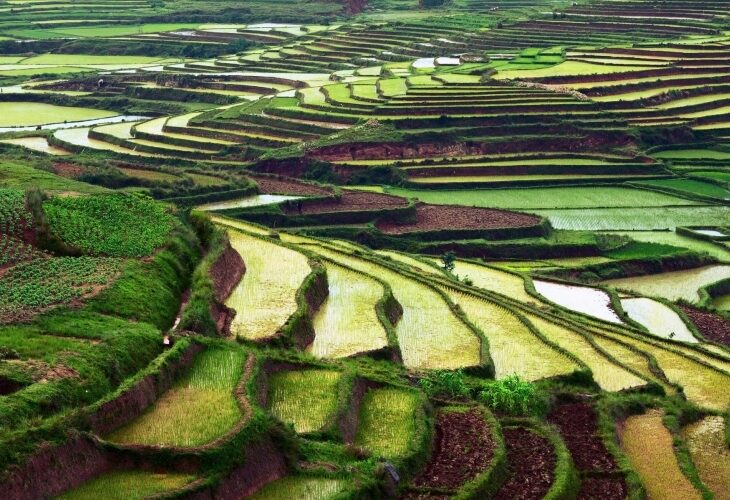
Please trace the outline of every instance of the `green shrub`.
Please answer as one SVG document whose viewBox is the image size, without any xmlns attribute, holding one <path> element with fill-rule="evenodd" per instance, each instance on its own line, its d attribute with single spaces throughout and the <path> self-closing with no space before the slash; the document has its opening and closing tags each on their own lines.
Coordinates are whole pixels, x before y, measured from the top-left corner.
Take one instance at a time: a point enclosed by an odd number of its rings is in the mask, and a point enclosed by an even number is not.
<svg viewBox="0 0 730 500">
<path fill-rule="evenodd" d="M 470 390 L 465 381 L 463 370 L 455 371 L 438 371 L 433 373 L 430 377 L 421 379 L 419 382 L 420 387 L 430 396 L 445 395 L 452 397 L 468 397 L 470 394 Z"/>
<path fill-rule="evenodd" d="M 478 399 L 496 411 L 515 416 L 536 416 L 544 413 L 547 407 L 547 402 L 544 394 L 534 384 L 523 380 L 518 375 L 511 375 L 503 379 L 485 384 L 478 394 Z"/>
</svg>

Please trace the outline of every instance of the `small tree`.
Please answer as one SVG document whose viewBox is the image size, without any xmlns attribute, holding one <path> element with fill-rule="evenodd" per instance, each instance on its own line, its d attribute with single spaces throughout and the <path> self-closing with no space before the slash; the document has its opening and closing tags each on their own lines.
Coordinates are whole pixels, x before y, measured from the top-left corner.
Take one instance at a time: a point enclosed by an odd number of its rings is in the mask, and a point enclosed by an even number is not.
<svg viewBox="0 0 730 500">
<path fill-rule="evenodd" d="M 455 266 L 456 254 L 452 251 L 448 251 L 441 256 L 441 262 L 442 266 L 446 271 L 451 272 L 454 270 Z"/>
</svg>

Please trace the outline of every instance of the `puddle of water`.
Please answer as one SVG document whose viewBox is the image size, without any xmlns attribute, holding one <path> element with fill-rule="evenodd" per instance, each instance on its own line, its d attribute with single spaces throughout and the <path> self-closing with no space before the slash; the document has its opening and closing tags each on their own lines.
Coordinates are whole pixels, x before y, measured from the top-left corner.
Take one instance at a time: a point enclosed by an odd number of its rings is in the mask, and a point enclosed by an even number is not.
<svg viewBox="0 0 730 500">
<path fill-rule="evenodd" d="M 198 206 L 197 210 L 211 211 L 238 208 L 252 207 L 278 203 L 283 201 L 303 198 L 299 196 L 271 195 L 269 194 L 262 194 L 260 195 L 254 195 L 236 199 L 210 203 Z"/>
<path fill-rule="evenodd" d="M 563 284 L 544 281 L 535 280 L 534 283 L 537 292 L 549 300 L 565 308 L 601 319 L 613 323 L 623 323 L 610 306 L 610 298 L 608 294 L 601 290 L 588 287 L 567 285 Z"/>
<path fill-rule="evenodd" d="M 622 306 L 631 319 L 639 323 L 645 327 L 654 335 L 663 338 L 692 343 L 697 343 L 699 340 L 695 338 L 677 313 L 670 308 L 660 302 L 647 298 L 626 298 L 621 300 Z"/>
<path fill-rule="evenodd" d="M 714 237 L 724 237 L 729 236 L 726 234 L 716 230 L 704 229 L 696 229 L 692 231 L 700 234 L 709 236 Z"/>
</svg>

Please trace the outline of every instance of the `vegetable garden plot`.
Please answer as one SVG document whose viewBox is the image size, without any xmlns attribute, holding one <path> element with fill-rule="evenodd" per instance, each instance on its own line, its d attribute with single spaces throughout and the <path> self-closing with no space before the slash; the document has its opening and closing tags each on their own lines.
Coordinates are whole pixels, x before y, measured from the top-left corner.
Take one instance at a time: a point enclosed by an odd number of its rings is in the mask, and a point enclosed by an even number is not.
<svg viewBox="0 0 730 500">
<path fill-rule="evenodd" d="M 121 271 L 122 260 L 111 258 L 76 257 L 57 257 L 48 259 L 38 259 L 18 264 L 0 277 L 0 323 L 30 318 L 32 314 L 50 306 L 67 303 L 88 297 L 96 293 L 111 282 Z"/>
<path fill-rule="evenodd" d="M 43 207 L 48 217 L 52 232 L 69 244 L 91 254 L 121 257 L 139 257 L 147 255 L 162 244 L 173 226 L 173 217 L 163 205 L 147 197 L 115 193 L 81 197 L 55 197 L 44 203 Z"/>
<path fill-rule="evenodd" d="M 359 425 L 354 444 L 370 451 L 373 455 L 393 459 L 401 457 L 408 451 L 415 436 L 417 407 L 421 404 L 419 397 L 415 392 L 401 389 L 389 388 L 370 389 L 364 397 L 361 404 Z"/>
<path fill-rule="evenodd" d="M 329 289 L 328 296 L 313 318 L 315 338 L 308 351 L 317 357 L 330 358 L 346 357 L 382 348 L 388 345 L 387 335 L 377 316 L 375 308 L 384 293 L 383 287 L 376 281 L 367 276 L 330 263 L 326 263 Z"/>
<path fill-rule="evenodd" d="M 699 340 L 694 336 L 678 314 L 669 307 L 662 303 L 648 298 L 626 298 L 621 300 L 621 305 L 631 319 L 646 327 L 649 332 L 656 336 L 685 342 L 695 343 Z"/>
<path fill-rule="evenodd" d="M 338 386 L 342 377 L 341 373 L 329 370 L 322 370 L 310 369 L 297 371 L 284 371 L 271 375 L 269 381 L 269 411 L 277 418 L 282 421 L 293 425 L 296 432 L 303 433 L 321 431 L 335 416 L 337 411 L 338 393 Z"/>
<path fill-rule="evenodd" d="M 440 287 L 466 314 L 469 319 L 484 333 L 489 343 L 489 350 L 495 366 L 495 378 L 501 378 L 515 374 L 526 380 L 534 380 L 568 374 L 581 368 L 577 363 L 564 354 L 556 350 L 541 340 L 513 313 L 500 305 L 444 287 Z"/>
<path fill-rule="evenodd" d="M 544 319 L 534 314 L 526 315 L 529 321 L 548 339 L 579 358 L 590 369 L 597 384 L 605 391 L 617 391 L 645 385 L 647 381 L 628 371 L 624 367 L 609 359 L 598 349 L 589 343 L 587 339 L 576 331 Z"/>
<path fill-rule="evenodd" d="M 168 446 L 198 446 L 209 442 L 223 435 L 235 425 L 242 416 L 234 392 L 243 374 L 246 355 L 241 349 L 220 348 L 210 347 L 199 354 L 190 370 L 165 393 L 142 415 L 128 424 L 112 432 L 106 439 L 116 443 Z"/>
<path fill-rule="evenodd" d="M 305 256 L 291 249 L 233 230 L 229 234 L 231 245 L 243 258 L 246 268 L 245 274 L 226 302 L 227 306 L 232 308 L 237 312 L 229 328 L 232 334 L 248 340 L 263 340 L 273 337 L 279 329 L 297 309 L 296 294 L 303 281 L 310 274 L 311 269 Z"/>
<path fill-rule="evenodd" d="M 704 286 L 730 277 L 730 266 L 718 265 L 712 265 L 698 268 L 669 272 L 658 274 L 608 280 L 601 283 L 617 289 L 625 289 L 643 295 L 661 297 L 673 301 L 683 299 L 690 302 L 697 302 L 700 298 L 698 290 Z"/>
<path fill-rule="evenodd" d="M 413 486 L 455 490 L 476 477 L 488 467 L 494 455 L 496 444 L 492 435 L 492 430 L 487 423 L 480 407 L 474 408 L 447 408 L 439 411 L 436 417 L 436 440 L 432 454 L 424 469 L 413 481 Z"/>
<path fill-rule="evenodd" d="M 682 432 L 693 461 L 703 482 L 714 495 L 717 500 L 725 500 L 730 499 L 730 451 L 727 446 L 724 433 L 725 423 L 722 416 L 707 416 L 701 420 L 685 427 Z"/>
<path fill-rule="evenodd" d="M 22 237 L 24 233 L 32 228 L 32 215 L 25 206 L 25 193 L 17 189 L 0 189 L 0 232 L 11 235 Z"/>
<path fill-rule="evenodd" d="M 337 497 L 337 495 L 345 491 L 350 484 L 350 479 L 341 479 L 323 478 L 307 476 L 289 476 L 284 478 L 271 482 L 249 497 L 250 500 L 288 500 L 292 499 L 313 500 L 324 500 Z"/>
<path fill-rule="evenodd" d="M 645 414 L 629 417 L 623 424 L 620 434 L 621 444 L 632 465 L 642 479 L 649 498 L 668 498 L 697 499 L 702 498 L 680 469 L 673 449 L 673 438 L 662 422 L 663 412 L 656 410 L 651 410 Z"/>
<path fill-rule="evenodd" d="M 610 306 L 611 302 L 608 294 L 601 290 L 593 288 L 580 286 L 575 286 L 538 280 L 533 281 L 536 291 L 552 302 L 570 310 L 578 312 L 613 323 L 622 323 L 615 312 Z"/>
<path fill-rule="evenodd" d="M 102 498 L 112 500 L 133 500 L 147 498 L 181 488 L 195 479 L 193 475 L 178 473 L 158 473 L 143 471 L 130 470 L 109 472 L 96 477 L 81 486 L 59 496 L 57 500 L 96 500 Z"/>
<path fill-rule="evenodd" d="M 453 369 L 470 366 L 478 366 L 481 362 L 481 351 L 480 342 L 475 333 L 456 316 L 442 296 L 429 286 L 388 268 L 363 259 L 346 255 L 320 246 L 311 248 L 316 252 L 359 271 L 381 278 L 391 286 L 394 296 L 403 308 L 403 315 L 395 327 L 404 365 L 410 369 Z"/>
<path fill-rule="evenodd" d="M 557 461 L 553 448 L 548 439 L 531 430 L 521 427 L 503 428 L 503 434 L 507 451 L 507 475 L 506 480 L 493 498 L 500 500 L 515 498 L 542 498 L 549 490 L 554 478 L 554 473 Z"/>
</svg>

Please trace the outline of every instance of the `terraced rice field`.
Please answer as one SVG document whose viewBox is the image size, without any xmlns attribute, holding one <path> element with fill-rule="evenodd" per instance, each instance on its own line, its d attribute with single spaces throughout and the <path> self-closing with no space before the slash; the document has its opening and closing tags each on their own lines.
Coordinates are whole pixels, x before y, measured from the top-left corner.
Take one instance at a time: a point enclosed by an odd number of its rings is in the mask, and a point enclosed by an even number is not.
<svg viewBox="0 0 730 500">
<path fill-rule="evenodd" d="M 608 358 L 614 354 L 609 350 L 605 350 L 591 344 L 587 338 L 577 331 L 547 320 L 534 314 L 526 317 L 546 338 L 579 358 L 591 371 L 596 382 L 603 390 L 612 392 L 641 386 L 646 384 L 645 380 L 625 368 L 621 363 L 625 363 L 625 359 L 614 357 L 614 361 Z"/>
<path fill-rule="evenodd" d="M 479 365 L 481 361 L 479 338 L 451 310 L 448 304 L 436 290 L 421 282 L 364 259 L 353 257 L 322 247 L 316 247 L 312 250 L 335 261 L 372 276 L 377 276 L 391 286 L 394 296 L 403 308 L 403 314 L 396 326 L 396 332 L 404 365 L 411 369 L 453 369 L 461 367 Z"/>
<path fill-rule="evenodd" d="M 629 417 L 624 423 L 620 434 L 622 447 L 640 476 L 646 488 L 648 498 L 673 498 L 700 499 L 700 495 L 681 471 L 673 450 L 672 437 L 662 422 L 663 413 L 655 410 L 642 415 Z"/>
<path fill-rule="evenodd" d="M 415 433 L 415 415 L 420 402 L 417 394 L 402 389 L 388 388 L 370 389 L 364 397 L 361 404 L 359 426 L 354 443 L 378 456 L 393 459 L 402 457 L 413 445 L 412 441 Z"/>
<path fill-rule="evenodd" d="M 718 500 L 727 500 L 730 496 L 730 456 L 725 439 L 724 430 L 725 422 L 721 416 L 708 416 L 695 423 L 688 425 L 681 431 L 687 445 L 692 459 L 697 468 L 703 482 Z"/>
<path fill-rule="evenodd" d="M 448 294 L 452 301 L 460 306 L 467 316 L 485 335 L 489 343 L 489 350 L 495 366 L 495 378 L 501 378 L 515 374 L 526 380 L 534 380 L 568 374 L 580 368 L 576 362 L 548 345 L 536 336 L 518 316 L 500 305 L 443 287 L 443 291 Z"/>
<path fill-rule="evenodd" d="M 462 279 L 467 278 L 471 279 L 474 286 L 510 297 L 525 303 L 535 303 L 539 300 L 527 293 L 523 279 L 521 276 L 467 261 L 457 260 L 453 272 Z"/>
<path fill-rule="evenodd" d="M 223 435 L 235 425 L 243 416 L 233 393 L 243 374 L 246 355 L 241 349 L 208 348 L 198 355 L 191 369 L 165 393 L 142 415 L 128 424 L 112 432 L 106 439 L 114 443 L 189 447 L 207 443 Z"/>
<path fill-rule="evenodd" d="M 237 311 L 230 328 L 232 334 L 247 340 L 261 340 L 273 337 L 297 308 L 296 293 L 304 280 L 311 271 L 306 257 L 291 249 L 233 230 L 229 234 L 231 245 L 242 257 L 246 266 L 246 271 L 241 281 L 226 301 L 226 305 Z"/>
<path fill-rule="evenodd" d="M 177 473 L 158 473 L 133 470 L 129 471 L 118 471 L 102 474 L 81 486 L 65 493 L 57 498 L 61 500 L 92 500 L 100 498 L 106 498 L 115 500 L 132 499 L 142 499 L 179 489 L 195 479 L 193 475 Z"/>
<path fill-rule="evenodd" d="M 328 358 L 346 357 L 386 347 L 388 343 L 385 330 L 376 313 L 376 304 L 382 298 L 384 290 L 381 284 L 366 275 L 354 272 L 340 266 L 326 263 L 329 288 L 329 295 L 314 317 L 313 322 L 315 333 L 315 340 L 308 349 L 314 356 Z"/>
<path fill-rule="evenodd" d="M 33 126 L 64 122 L 75 122 L 102 118 L 114 116 L 118 113 L 90 108 L 72 107 L 33 102 L 0 102 L 0 127 L 10 127 Z"/>
<path fill-rule="evenodd" d="M 299 433 L 317 432 L 323 429 L 335 416 L 337 409 L 338 385 L 341 379 L 341 373 L 329 370 L 312 370 L 284 371 L 270 375 L 268 384 L 269 388 L 268 401 L 269 410 L 275 417 L 288 424 L 293 425 L 295 431 Z"/>
<path fill-rule="evenodd" d="M 645 327 L 650 333 L 659 337 L 691 343 L 695 343 L 699 341 L 692 333 L 677 313 L 668 306 L 655 300 L 646 298 L 627 298 L 621 300 L 621 306 L 626 311 L 630 318 Z"/>
<path fill-rule="evenodd" d="M 730 277 L 730 266 L 714 265 L 699 268 L 665 273 L 604 281 L 603 284 L 618 289 L 623 289 L 651 297 L 660 297 L 672 301 L 683 299 L 690 302 L 697 302 L 700 298 L 698 291 L 702 287 Z"/>
<path fill-rule="evenodd" d="M 272 482 L 268 484 L 249 498 L 253 500 L 286 500 L 292 498 L 298 498 L 310 500 L 325 500 L 336 497 L 340 493 L 346 490 L 348 484 L 348 480 L 342 479 L 334 479 L 304 476 L 290 476 Z"/>
</svg>

